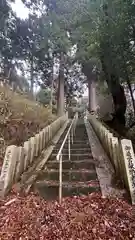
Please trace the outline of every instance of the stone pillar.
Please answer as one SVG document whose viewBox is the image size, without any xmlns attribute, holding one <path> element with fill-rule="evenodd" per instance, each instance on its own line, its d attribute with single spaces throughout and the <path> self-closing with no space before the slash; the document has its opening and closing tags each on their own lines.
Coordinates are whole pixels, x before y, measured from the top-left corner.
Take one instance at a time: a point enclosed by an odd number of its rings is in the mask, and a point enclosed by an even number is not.
<svg viewBox="0 0 135 240">
<path fill-rule="evenodd" d="M 17 162 L 18 154 L 18 147 L 14 146 L 11 146 L 7 147 L 5 155 L 4 161 L 1 172 L 0 181 L 0 196 L 2 196 L 6 194 L 11 188 L 14 182 L 15 172 Z"/>
</svg>

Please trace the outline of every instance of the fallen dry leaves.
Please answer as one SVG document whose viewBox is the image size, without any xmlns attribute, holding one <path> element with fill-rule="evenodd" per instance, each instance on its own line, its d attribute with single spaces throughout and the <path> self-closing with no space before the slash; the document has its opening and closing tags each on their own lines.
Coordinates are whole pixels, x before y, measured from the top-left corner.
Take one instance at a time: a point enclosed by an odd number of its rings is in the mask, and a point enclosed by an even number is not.
<svg viewBox="0 0 135 240">
<path fill-rule="evenodd" d="M 3 240 L 26 240 L 24 239 L 33 240 L 67 240 L 65 239 L 73 240 L 102 239 L 107 240 L 135 239 L 135 213 L 133 207 L 123 200 L 102 198 L 99 193 L 93 193 L 87 196 L 73 197 L 64 198 L 61 205 L 56 201 L 52 201 L 48 202 L 36 195 L 32 194 L 25 196 L 13 195 L 5 199 L 0 201 L 0 239 Z"/>
</svg>

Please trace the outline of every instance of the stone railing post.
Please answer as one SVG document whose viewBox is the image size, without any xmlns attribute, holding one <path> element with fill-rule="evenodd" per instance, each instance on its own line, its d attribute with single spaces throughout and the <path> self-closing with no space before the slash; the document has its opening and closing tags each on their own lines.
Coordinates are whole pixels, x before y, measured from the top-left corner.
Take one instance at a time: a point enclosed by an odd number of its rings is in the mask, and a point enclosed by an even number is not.
<svg viewBox="0 0 135 240">
<path fill-rule="evenodd" d="M 119 175 L 125 186 L 129 192 L 131 197 L 132 204 L 135 204 L 135 156 L 131 140 L 125 139 L 119 141 L 117 137 L 114 137 L 112 133 L 108 130 L 97 120 L 95 116 L 89 115 L 87 118 L 90 122 L 93 128 L 100 140 L 114 167 L 117 175 Z"/>
<path fill-rule="evenodd" d="M 56 120 L 33 137 L 31 137 L 28 141 L 24 142 L 23 147 L 19 146 L 19 147 L 15 146 L 11 146 L 7 147 L 5 155 L 1 173 L 0 178 L 0 195 L 2 196 L 6 194 L 12 187 L 12 185 L 20 179 L 22 173 L 24 173 L 28 168 L 30 166 L 33 164 L 35 158 L 39 156 L 44 148 L 46 147 L 64 123 L 68 120 L 68 117 L 67 112 L 65 115 L 61 117 Z"/>
</svg>

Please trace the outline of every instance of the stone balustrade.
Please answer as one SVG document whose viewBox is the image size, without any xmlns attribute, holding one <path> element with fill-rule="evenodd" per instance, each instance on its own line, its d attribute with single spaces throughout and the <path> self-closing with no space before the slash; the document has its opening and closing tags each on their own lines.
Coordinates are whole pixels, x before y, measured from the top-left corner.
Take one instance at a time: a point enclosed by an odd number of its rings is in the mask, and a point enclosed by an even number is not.
<svg viewBox="0 0 135 240">
<path fill-rule="evenodd" d="M 135 156 L 131 140 L 125 139 L 120 140 L 116 137 L 108 130 L 106 128 L 96 117 L 96 116 L 88 114 L 87 117 L 101 142 L 113 165 L 115 169 L 117 175 L 120 177 L 124 184 L 126 188 L 129 192 L 131 197 L 132 204 L 135 204 Z"/>
<path fill-rule="evenodd" d="M 33 137 L 31 137 L 28 141 L 24 142 L 23 146 L 16 146 L 12 145 L 7 147 L 5 155 L 1 173 L 0 178 L 0 195 L 3 196 L 8 193 L 11 189 L 14 183 L 16 183 L 20 178 L 23 173 L 36 161 L 38 156 L 41 154 L 42 150 L 46 148 L 49 144 L 57 132 L 64 124 L 68 119 L 68 115 L 66 112 L 66 114 L 59 118 L 55 121 L 49 125 L 47 126 L 41 131 Z"/>
</svg>

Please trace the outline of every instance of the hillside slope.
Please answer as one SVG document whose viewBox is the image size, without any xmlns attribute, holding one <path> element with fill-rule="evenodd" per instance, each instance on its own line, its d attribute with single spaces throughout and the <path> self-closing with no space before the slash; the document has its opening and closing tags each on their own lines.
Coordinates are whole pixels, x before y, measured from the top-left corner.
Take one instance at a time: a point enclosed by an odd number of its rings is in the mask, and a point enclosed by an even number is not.
<svg viewBox="0 0 135 240">
<path fill-rule="evenodd" d="M 52 116 L 48 108 L 41 106 L 38 102 L 30 100 L 25 96 L 14 92 L 8 87 L 4 87 L 0 86 L 0 161 L 2 166 L 2 164 L 5 151 L 5 150 L 7 146 L 12 144 L 16 145 L 20 145 L 25 141 L 51 122 L 57 117 L 53 115 Z"/>
</svg>

